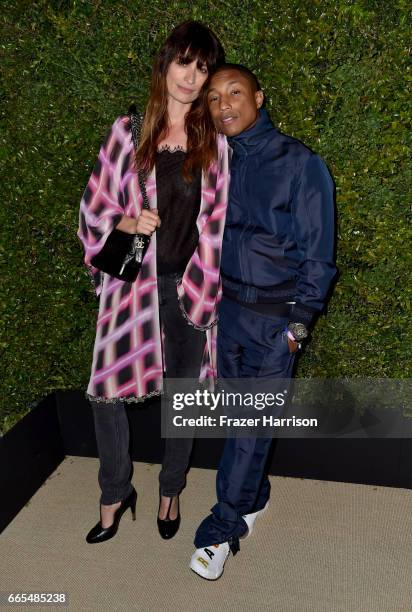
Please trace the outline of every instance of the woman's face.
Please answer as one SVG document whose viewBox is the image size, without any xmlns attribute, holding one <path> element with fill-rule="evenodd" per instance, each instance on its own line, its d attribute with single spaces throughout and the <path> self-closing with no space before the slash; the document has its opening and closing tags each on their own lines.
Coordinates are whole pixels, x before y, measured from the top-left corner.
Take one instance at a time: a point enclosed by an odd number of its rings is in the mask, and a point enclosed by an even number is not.
<svg viewBox="0 0 412 612">
<path fill-rule="evenodd" d="M 208 72 L 206 64 L 202 66 L 198 67 L 198 59 L 188 63 L 184 63 L 184 60 L 173 60 L 169 66 L 166 76 L 166 86 L 169 97 L 183 104 L 190 104 L 196 100 L 199 95 L 201 89 L 208 76 Z"/>
</svg>

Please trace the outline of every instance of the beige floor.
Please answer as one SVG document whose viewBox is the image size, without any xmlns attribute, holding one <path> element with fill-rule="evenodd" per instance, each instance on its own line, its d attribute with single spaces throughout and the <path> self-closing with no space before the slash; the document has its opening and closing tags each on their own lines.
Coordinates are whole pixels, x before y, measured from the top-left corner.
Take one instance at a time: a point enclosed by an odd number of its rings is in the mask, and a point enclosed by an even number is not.
<svg viewBox="0 0 412 612">
<path fill-rule="evenodd" d="M 96 459 L 68 457 L 45 483 L 1 536 L 0 591 L 68 592 L 69 610 L 84 611 L 138 610 L 143 612 L 174 611 L 194 612 L 267 610 L 283 612 L 412 612 L 412 491 L 407 490 L 277 477 L 272 477 L 272 496 L 269 511 L 261 519 L 252 537 L 241 545 L 241 552 L 228 560 L 223 578 L 215 582 L 203 581 L 188 569 L 195 527 L 213 503 L 215 472 L 192 468 L 181 503 L 183 522 L 178 535 L 171 542 L 162 541 L 156 532 L 157 488 L 158 466 L 136 463 L 133 482 L 138 490 L 138 519 L 132 523 L 129 512 L 123 517 L 117 537 L 108 542 L 93 546 L 85 543 L 84 535 L 97 519 L 98 487 L 96 477 L 98 463 Z M 59 609 L 35 606 L 35 609 Z M 15 606 L 6 609 L 29 609 Z"/>
</svg>

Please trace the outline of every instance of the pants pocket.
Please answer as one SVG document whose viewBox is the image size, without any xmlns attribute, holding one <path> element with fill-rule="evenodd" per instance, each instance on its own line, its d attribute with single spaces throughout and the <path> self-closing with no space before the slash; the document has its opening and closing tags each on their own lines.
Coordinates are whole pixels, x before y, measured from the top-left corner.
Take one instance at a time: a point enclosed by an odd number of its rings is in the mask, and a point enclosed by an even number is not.
<svg viewBox="0 0 412 612">
<path fill-rule="evenodd" d="M 292 366 L 295 354 L 290 352 L 287 340 L 287 334 L 284 330 L 284 328 L 281 328 L 276 331 L 272 341 L 272 346 L 267 348 L 264 354 L 258 375 L 258 377 L 289 378 L 291 375 Z"/>
</svg>

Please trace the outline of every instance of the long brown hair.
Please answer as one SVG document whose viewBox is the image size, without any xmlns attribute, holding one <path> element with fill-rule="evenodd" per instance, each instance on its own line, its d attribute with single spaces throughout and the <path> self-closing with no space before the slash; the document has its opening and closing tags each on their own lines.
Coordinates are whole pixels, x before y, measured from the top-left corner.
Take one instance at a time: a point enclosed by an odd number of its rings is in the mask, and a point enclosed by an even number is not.
<svg viewBox="0 0 412 612">
<path fill-rule="evenodd" d="M 207 65 L 208 75 L 212 73 L 217 66 L 224 62 L 224 53 L 221 43 L 215 35 L 207 26 L 195 21 L 187 21 L 176 26 L 164 43 L 153 65 L 150 94 L 146 109 L 140 142 L 136 157 L 137 167 L 149 171 L 154 167 L 157 144 L 166 136 L 168 128 L 167 92 L 166 77 L 169 66 L 174 59 L 186 64 L 197 60 L 199 69 Z M 216 130 L 203 103 L 203 93 L 193 102 L 185 118 L 185 127 L 187 135 L 187 154 L 183 169 L 184 177 L 189 180 L 194 170 L 201 168 L 205 173 L 216 156 Z"/>
</svg>

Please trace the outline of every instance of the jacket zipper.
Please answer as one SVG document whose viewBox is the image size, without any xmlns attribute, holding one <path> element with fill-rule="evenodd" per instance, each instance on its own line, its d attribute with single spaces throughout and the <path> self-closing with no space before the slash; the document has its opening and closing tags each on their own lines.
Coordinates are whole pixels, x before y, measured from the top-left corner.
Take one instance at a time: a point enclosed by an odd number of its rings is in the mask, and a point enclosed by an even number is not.
<svg viewBox="0 0 412 612">
<path fill-rule="evenodd" d="M 238 252 L 240 273 L 242 282 L 247 285 L 247 282 L 245 272 L 245 268 L 242 261 L 246 262 L 246 258 L 244 258 L 244 242 L 243 238 L 249 227 L 249 211 L 245 209 L 247 221 L 247 223 L 241 233 L 239 239 L 239 247 Z M 241 174 L 241 188 L 239 191 L 240 194 L 244 194 L 244 187 L 246 171 L 246 162 L 247 158 L 245 158 L 243 164 L 242 173 L 238 173 Z"/>
</svg>

